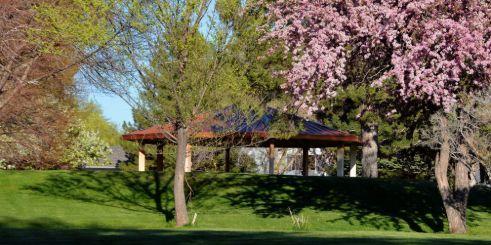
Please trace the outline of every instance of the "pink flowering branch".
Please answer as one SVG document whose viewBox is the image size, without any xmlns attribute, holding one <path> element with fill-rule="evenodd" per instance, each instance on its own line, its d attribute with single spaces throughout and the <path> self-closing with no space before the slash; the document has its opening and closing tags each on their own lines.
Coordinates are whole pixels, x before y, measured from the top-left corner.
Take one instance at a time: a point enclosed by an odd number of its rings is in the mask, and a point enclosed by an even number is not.
<svg viewBox="0 0 491 245">
<path fill-rule="evenodd" d="M 265 38 L 271 40 L 279 40 L 286 55 L 292 55 L 292 66 L 287 70 L 278 72 L 288 81 L 281 87 L 296 99 L 296 105 L 311 110 L 318 109 L 318 101 L 335 96 L 338 88 L 351 82 L 359 82 L 348 76 L 353 60 L 362 61 L 370 69 L 380 71 L 360 79 L 374 85 L 382 86 L 385 80 L 390 79 L 396 82 L 397 88 L 394 94 L 407 101 L 417 99 L 449 110 L 457 101 L 460 93 L 483 90 L 490 85 L 491 71 L 491 5 L 489 1 L 471 0 L 382 0 L 378 1 L 304 0 L 280 0 L 269 5 L 270 16 L 273 22 L 273 28 Z"/>
</svg>

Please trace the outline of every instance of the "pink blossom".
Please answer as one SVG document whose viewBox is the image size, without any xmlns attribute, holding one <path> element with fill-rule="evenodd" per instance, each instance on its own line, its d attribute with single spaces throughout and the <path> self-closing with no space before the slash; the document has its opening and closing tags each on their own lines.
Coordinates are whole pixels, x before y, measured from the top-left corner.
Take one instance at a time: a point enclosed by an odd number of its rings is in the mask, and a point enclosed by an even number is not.
<svg viewBox="0 0 491 245">
<path fill-rule="evenodd" d="M 367 64 L 377 63 L 375 68 L 388 67 L 368 82 L 375 86 L 382 86 L 385 80 L 391 78 L 397 83 L 398 87 L 394 94 L 405 100 L 416 99 L 449 109 L 456 103 L 459 93 L 484 89 L 491 84 L 491 5 L 490 1 L 470 0 L 355 0 L 279 0 L 268 6 L 273 22 L 273 28 L 265 38 L 271 40 L 279 40 L 287 55 L 292 55 L 292 67 L 282 73 L 287 82 L 281 87 L 298 100 L 299 104 L 312 110 L 316 109 L 319 100 L 335 96 L 336 89 L 349 83 L 347 71 L 348 62 L 354 58 L 364 59 Z"/>
</svg>

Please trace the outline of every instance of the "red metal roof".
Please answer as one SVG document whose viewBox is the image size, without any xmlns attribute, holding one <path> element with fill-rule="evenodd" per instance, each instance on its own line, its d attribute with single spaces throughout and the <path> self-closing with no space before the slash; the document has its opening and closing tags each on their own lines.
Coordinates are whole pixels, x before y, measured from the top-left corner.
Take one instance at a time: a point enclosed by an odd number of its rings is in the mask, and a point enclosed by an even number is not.
<svg viewBox="0 0 491 245">
<path fill-rule="evenodd" d="M 317 122 L 307 120 L 303 118 L 293 115 L 287 115 L 288 119 L 293 123 L 300 126 L 298 131 L 288 138 L 274 138 L 271 136 L 272 122 L 277 119 L 279 112 L 273 109 L 269 109 L 261 116 L 251 120 L 246 120 L 243 114 L 223 115 L 227 114 L 222 112 L 216 114 L 209 120 L 205 120 L 201 117 L 195 121 L 202 123 L 200 131 L 193 133 L 191 137 L 198 139 L 228 138 L 232 137 L 251 138 L 259 139 L 257 145 L 262 145 L 273 140 L 278 147 L 301 147 L 305 146 L 314 147 L 360 144 L 360 140 L 358 136 L 344 131 L 337 130 Z M 123 140 L 144 142 L 151 143 L 154 141 L 160 141 L 168 139 L 173 139 L 174 126 L 170 124 L 165 125 L 156 125 L 146 129 L 136 131 L 123 135 Z"/>
</svg>

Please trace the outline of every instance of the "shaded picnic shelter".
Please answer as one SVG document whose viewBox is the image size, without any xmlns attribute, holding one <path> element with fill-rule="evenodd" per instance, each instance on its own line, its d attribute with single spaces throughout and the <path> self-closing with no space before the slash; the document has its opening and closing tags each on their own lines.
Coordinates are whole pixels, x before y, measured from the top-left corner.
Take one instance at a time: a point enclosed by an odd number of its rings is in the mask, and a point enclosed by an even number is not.
<svg viewBox="0 0 491 245">
<path fill-rule="evenodd" d="M 349 177 L 356 177 L 356 166 L 357 148 L 361 145 L 360 138 L 356 135 L 329 127 L 321 123 L 305 119 L 299 116 L 288 114 L 283 114 L 274 109 L 269 109 L 257 117 L 248 118 L 241 114 L 219 112 L 212 115 L 196 117 L 195 123 L 200 130 L 192 133 L 191 137 L 195 145 L 206 145 L 213 141 L 221 143 L 225 151 L 225 172 L 230 171 L 230 147 L 263 147 L 268 148 L 268 174 L 274 174 L 276 148 L 298 148 L 303 150 L 302 159 L 302 176 L 308 176 L 309 164 L 308 153 L 310 148 L 319 148 L 336 147 L 337 176 L 344 176 L 344 170 L 345 148 L 349 147 L 349 159 L 350 163 L 349 172 Z M 131 132 L 122 136 L 123 140 L 138 142 L 140 146 L 138 161 L 138 171 L 145 171 L 145 153 L 143 149 L 145 145 L 156 145 L 156 160 L 157 170 L 163 170 L 163 149 L 165 144 L 173 144 L 174 140 L 173 132 L 176 130 L 172 124 L 157 125 L 144 129 Z M 285 136 L 277 137 L 278 129 L 273 124 L 281 119 L 292 125 L 296 125 L 297 129 Z M 191 144 L 187 148 L 186 172 L 191 172 Z"/>
</svg>

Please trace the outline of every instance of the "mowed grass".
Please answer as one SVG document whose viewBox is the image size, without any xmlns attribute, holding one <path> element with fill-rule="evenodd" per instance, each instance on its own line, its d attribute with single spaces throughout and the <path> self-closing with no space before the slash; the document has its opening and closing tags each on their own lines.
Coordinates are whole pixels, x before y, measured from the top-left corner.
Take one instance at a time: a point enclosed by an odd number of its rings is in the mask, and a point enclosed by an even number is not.
<svg viewBox="0 0 491 245">
<path fill-rule="evenodd" d="M 491 190 L 484 188 L 473 189 L 469 205 L 469 234 L 457 236 L 445 234 L 447 227 L 441 201 L 434 183 L 382 179 L 276 176 L 237 174 L 195 173 L 187 175 L 190 220 L 196 217 L 194 225 L 179 229 L 173 229 L 172 182 L 171 174 L 161 175 L 150 172 L 28 171 L 0 171 L 0 243 L 65 243 L 69 242 L 90 243 L 205 243 L 217 244 L 222 243 L 306 243 L 337 242 L 349 244 L 371 243 L 384 244 L 406 244 L 491 243 Z M 305 219 L 305 226 L 295 230 L 288 210 Z"/>
</svg>

